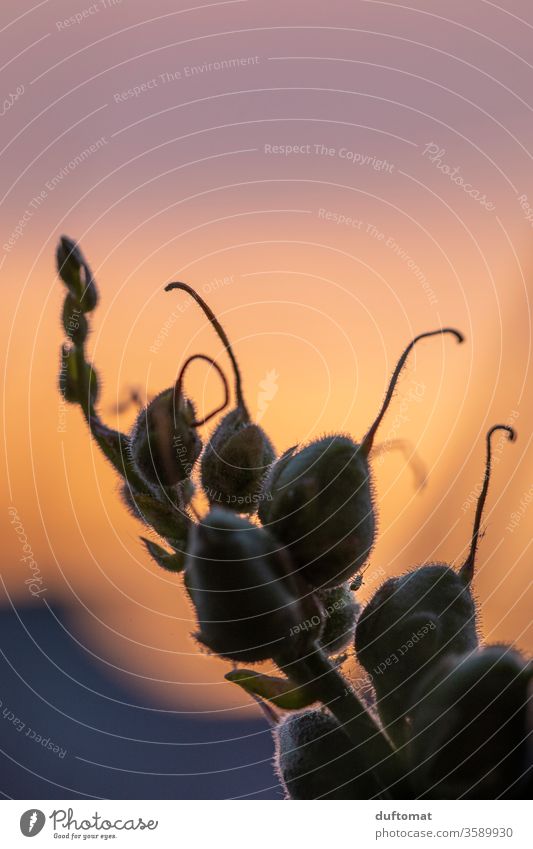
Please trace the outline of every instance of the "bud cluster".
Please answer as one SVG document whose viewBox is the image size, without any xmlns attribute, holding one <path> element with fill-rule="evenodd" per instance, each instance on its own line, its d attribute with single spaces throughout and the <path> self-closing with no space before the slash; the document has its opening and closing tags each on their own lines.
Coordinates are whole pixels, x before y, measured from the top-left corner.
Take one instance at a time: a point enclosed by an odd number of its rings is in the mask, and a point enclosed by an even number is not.
<svg viewBox="0 0 533 849">
<path fill-rule="evenodd" d="M 198 305 L 223 344 L 234 374 L 234 406 L 205 438 L 199 429 L 229 405 L 229 385 L 220 366 L 205 354 L 196 354 L 184 362 L 175 385 L 163 390 L 140 411 L 129 435 L 108 428 L 97 414 L 98 380 L 85 354 L 89 315 L 98 301 L 96 284 L 78 245 L 62 237 L 57 254 L 59 274 L 67 289 L 62 318 L 68 341 L 63 345 L 60 387 L 66 401 L 80 405 L 96 442 L 121 476 L 123 500 L 132 514 L 154 530 L 168 547 L 142 537 L 143 544 L 158 565 L 169 572 L 180 572 L 197 620 L 196 640 L 206 649 L 232 664 L 274 662 L 284 678 L 235 668 L 226 677 L 265 705 L 274 727 L 277 769 L 288 796 L 296 799 L 442 798 L 515 798 L 528 788 L 527 699 L 532 669 L 513 648 L 479 646 L 476 605 L 471 586 L 491 467 L 491 438 L 499 430 L 514 440 L 514 429 L 497 424 L 487 433 L 485 474 L 479 492 L 469 554 L 460 569 L 434 561 L 385 581 L 364 608 L 356 599 L 374 544 L 378 526 L 370 461 L 381 451 L 373 442 L 410 352 L 422 339 L 449 334 L 462 343 L 462 334 L 450 327 L 417 335 L 400 356 L 378 414 L 361 442 L 342 432 L 288 448 L 277 460 L 272 442 L 261 426 L 252 420 L 244 397 L 240 367 L 224 328 L 197 291 L 185 283 L 170 283 L 165 290 L 184 290 Z M 194 403 L 184 392 L 184 376 L 191 361 L 203 359 L 218 372 L 225 390 L 224 402 L 200 420 Z M 361 697 L 338 670 L 351 652 L 367 673 L 372 687 Z M 194 503 L 197 493 L 209 507 L 202 517 Z M 281 718 L 275 710 L 302 711 Z M 385 447 L 406 447 L 402 440 L 394 440 Z"/>
</svg>

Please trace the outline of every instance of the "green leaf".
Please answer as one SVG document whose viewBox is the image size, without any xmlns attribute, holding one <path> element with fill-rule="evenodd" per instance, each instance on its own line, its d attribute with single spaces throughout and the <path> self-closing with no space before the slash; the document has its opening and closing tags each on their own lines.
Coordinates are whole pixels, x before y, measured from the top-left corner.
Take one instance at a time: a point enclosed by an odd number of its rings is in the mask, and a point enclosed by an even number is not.
<svg viewBox="0 0 533 849">
<path fill-rule="evenodd" d="M 167 551 L 156 543 L 141 536 L 141 539 L 149 553 L 159 566 L 168 571 L 175 573 L 180 573 L 184 567 L 184 554 L 176 552 L 172 553 Z"/>
<path fill-rule="evenodd" d="M 314 703 L 316 699 L 308 688 L 296 685 L 287 679 L 268 676 L 251 670 L 241 669 L 235 669 L 225 675 L 226 680 L 237 684 L 250 694 L 264 698 L 271 702 L 278 707 L 285 710 L 298 710 Z"/>
</svg>

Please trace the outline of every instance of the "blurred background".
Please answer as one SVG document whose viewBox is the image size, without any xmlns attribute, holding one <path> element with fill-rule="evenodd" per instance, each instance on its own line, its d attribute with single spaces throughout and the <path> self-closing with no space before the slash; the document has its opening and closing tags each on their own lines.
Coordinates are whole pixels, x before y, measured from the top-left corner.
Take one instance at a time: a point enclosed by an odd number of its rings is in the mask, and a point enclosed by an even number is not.
<svg viewBox="0 0 533 849">
<path fill-rule="evenodd" d="M 129 0 L 46 0 L 37 4 L 4 0 L 0 14 L 2 101 L 0 120 L 3 407 L 3 541 L 0 565 L 0 790 L 5 797 L 218 798 L 280 798 L 268 726 L 256 705 L 223 678 L 229 664 L 202 654 L 190 636 L 195 621 L 180 584 L 150 561 L 138 537 L 144 531 L 119 502 L 117 477 L 92 445 L 78 407 L 63 408 L 57 391 L 63 288 L 57 280 L 53 253 L 60 233 L 77 239 L 92 266 L 101 294 L 88 347 L 103 381 L 100 408 L 109 425 L 126 431 L 135 419 L 136 407 L 125 403 L 132 386 L 145 398 L 171 385 L 185 356 L 202 350 L 228 366 L 218 338 L 184 293 L 163 293 L 164 284 L 179 278 L 198 288 L 223 322 L 241 364 L 249 407 L 269 432 L 278 450 L 339 430 L 361 438 L 377 411 L 396 360 L 411 336 L 446 324 L 461 328 L 468 342 L 459 348 L 447 337 L 420 344 L 410 361 L 381 431 L 381 438 L 409 438 L 428 467 L 428 485 L 419 492 L 402 455 L 390 454 L 374 464 L 380 533 L 360 595 L 365 600 L 383 579 L 432 558 L 460 563 L 468 545 L 484 458 L 484 433 L 496 421 L 516 426 L 517 444 L 498 443 L 475 584 L 484 639 L 531 650 L 531 529 L 533 494 L 533 396 L 530 377 L 533 220 L 533 119 L 531 47 L 533 12 L 527 0 L 413 1 L 411 5 L 381 0 L 331 0 L 326 4 L 248 0 L 199 3 Z M 221 387 L 197 364 L 188 374 L 189 391 L 205 411 L 218 402 Z M 358 677 L 351 659 L 345 672 Z"/>
</svg>

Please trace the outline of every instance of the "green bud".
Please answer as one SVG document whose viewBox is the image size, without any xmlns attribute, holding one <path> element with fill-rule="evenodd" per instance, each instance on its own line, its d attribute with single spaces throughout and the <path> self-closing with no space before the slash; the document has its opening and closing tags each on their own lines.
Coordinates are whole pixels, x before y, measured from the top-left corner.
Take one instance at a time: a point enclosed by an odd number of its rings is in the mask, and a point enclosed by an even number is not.
<svg viewBox="0 0 533 849">
<path fill-rule="evenodd" d="M 85 341 L 87 337 L 89 328 L 87 320 L 81 308 L 75 298 L 69 294 L 65 299 L 62 316 L 63 326 L 66 334 L 76 346 L 82 345 Z"/>
<path fill-rule="evenodd" d="M 59 389 L 66 402 L 82 404 L 85 400 L 83 394 L 88 391 L 81 388 L 85 385 L 89 387 L 91 404 L 95 404 L 97 399 L 99 390 L 97 373 L 87 362 L 83 361 L 83 375 L 80 375 L 80 364 L 77 350 L 64 344 L 61 350 L 59 381 Z"/>
<path fill-rule="evenodd" d="M 312 443 L 285 460 L 281 471 L 274 469 L 269 478 L 275 482 L 270 493 L 263 489 L 262 498 L 262 514 L 267 528 L 285 544 L 305 580 L 315 589 L 339 586 L 348 580 L 365 562 L 373 545 L 375 533 L 375 520 L 371 493 L 369 465 L 364 452 L 350 438 L 342 436 L 330 436 Z"/>
<path fill-rule="evenodd" d="M 531 751 L 528 747 L 528 739 L 532 731 L 528 717 L 528 689 L 531 685 L 532 668 L 514 649 L 503 646 L 492 646 L 462 657 L 448 656 L 424 678 L 417 694 L 417 703 L 412 715 L 409 754 L 413 769 L 412 780 L 418 796 L 437 799 L 477 799 L 524 798 L 531 781 Z"/>
<path fill-rule="evenodd" d="M 297 800 L 333 799 L 348 800 L 380 798 L 380 788 L 371 771 L 375 757 L 372 741 L 362 737 L 360 745 L 355 748 L 334 718 L 323 709 L 288 716 L 275 730 L 277 770 L 288 797 Z"/>
<path fill-rule="evenodd" d="M 325 653 L 331 656 L 339 653 L 353 642 L 355 627 L 360 608 L 348 584 L 325 590 L 317 590 L 316 595 L 324 609 L 324 628 L 319 642 Z"/>
<path fill-rule="evenodd" d="M 290 461 L 298 447 L 299 446 L 295 445 L 286 450 L 269 468 L 263 482 L 261 492 L 258 508 L 258 517 L 263 525 L 269 524 L 269 505 L 279 477 Z"/>
<path fill-rule="evenodd" d="M 219 504 L 241 513 L 253 513 L 257 509 L 262 482 L 266 471 L 275 458 L 274 450 L 270 441 L 261 427 L 251 422 L 246 412 L 238 407 L 223 418 L 217 427 L 204 451 L 201 461 L 201 480 L 204 491 L 211 505 Z"/>
<path fill-rule="evenodd" d="M 187 284 L 177 282 L 166 285 L 165 290 L 179 289 L 187 292 L 203 310 L 225 347 L 233 367 L 235 379 L 236 408 L 224 417 L 215 430 L 204 452 L 201 463 L 201 474 L 202 486 L 211 506 L 219 505 L 240 513 L 253 513 L 257 510 L 264 475 L 275 458 L 274 450 L 268 437 L 260 426 L 252 422 L 243 395 L 240 369 L 226 333 L 211 309 L 199 294 Z"/>
<path fill-rule="evenodd" d="M 163 497 L 159 498 L 151 494 L 135 492 L 127 482 L 121 488 L 121 495 L 126 506 L 133 516 L 141 521 L 146 525 L 153 527 L 161 537 L 165 538 L 178 552 L 186 549 L 191 521 L 180 501 L 182 489 L 177 487 L 178 493 L 174 502 L 169 493 L 161 493 Z"/>
<path fill-rule="evenodd" d="M 131 455 L 135 469 L 143 480 L 154 486 L 173 486 L 189 477 L 193 467 L 201 452 L 202 443 L 195 428 L 195 409 L 193 403 L 180 394 L 176 397 L 175 389 L 171 388 L 162 392 L 152 400 L 146 409 L 142 410 L 138 416 L 130 437 Z"/>
<path fill-rule="evenodd" d="M 402 741 L 407 728 L 407 718 L 414 702 L 415 694 L 420 681 L 434 663 L 447 652 L 465 652 L 477 646 L 476 609 L 470 590 L 463 582 L 460 575 L 444 564 L 431 564 L 399 577 L 387 580 L 378 590 L 360 615 L 355 632 L 355 647 L 358 661 L 371 678 L 377 696 L 380 715 L 390 736 L 398 743 Z"/>
<path fill-rule="evenodd" d="M 77 302 L 84 313 L 91 311 L 96 307 L 98 300 L 98 294 L 92 273 L 78 245 L 67 237 L 61 236 L 56 253 L 58 273 L 67 286 L 72 296 Z"/>
<path fill-rule="evenodd" d="M 457 571 L 442 563 L 427 564 L 400 577 L 389 579 L 380 587 L 362 613 L 356 626 L 355 645 L 358 660 L 372 679 L 378 698 L 378 708 L 389 733 L 398 743 L 406 739 L 408 715 L 413 705 L 417 688 L 431 666 L 447 653 L 463 654 L 475 648 L 478 643 L 476 627 L 476 609 L 471 587 L 479 531 L 490 478 L 492 435 L 499 430 L 505 430 L 511 440 L 515 438 L 514 430 L 506 426 L 496 425 L 489 430 L 486 439 L 486 461 L 484 481 L 477 506 L 469 555 L 461 568 Z"/>
<path fill-rule="evenodd" d="M 376 525 L 372 495 L 372 484 L 368 458 L 373 446 L 374 438 L 392 397 L 398 379 L 412 348 L 423 338 L 440 334 L 451 333 L 460 341 L 464 338 L 456 330 L 445 328 L 417 336 L 407 347 L 400 358 L 393 374 L 381 409 L 362 442 L 358 444 L 346 435 L 334 435 L 318 440 L 288 457 L 284 456 L 281 470 L 273 468 L 267 476 L 262 493 L 262 521 L 281 542 L 287 546 L 296 566 L 310 586 L 316 589 L 338 586 L 351 578 L 364 564 L 368 558 L 374 542 Z"/>
<path fill-rule="evenodd" d="M 215 653 L 238 662 L 254 662 L 281 657 L 298 657 L 311 648 L 320 634 L 321 610 L 308 589 L 293 572 L 290 559 L 265 530 L 221 507 L 215 507 L 193 530 L 185 567 L 186 585 L 195 607 L 199 626 L 197 638 Z"/>
</svg>

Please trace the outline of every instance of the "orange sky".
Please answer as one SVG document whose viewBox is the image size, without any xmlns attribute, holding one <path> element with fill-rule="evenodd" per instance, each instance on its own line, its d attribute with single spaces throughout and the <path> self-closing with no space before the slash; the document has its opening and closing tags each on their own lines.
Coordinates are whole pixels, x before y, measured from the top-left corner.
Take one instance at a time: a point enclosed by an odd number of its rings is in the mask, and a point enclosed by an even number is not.
<svg viewBox="0 0 533 849">
<path fill-rule="evenodd" d="M 258 410 L 261 381 L 274 371 L 277 389 L 262 419 L 278 450 L 336 430 L 362 436 L 377 411 L 394 363 L 412 335 L 445 324 L 464 330 L 468 343 L 459 348 L 449 338 L 422 343 L 409 363 L 380 435 L 412 439 L 429 470 L 428 487 L 418 494 L 402 458 L 391 454 L 375 471 L 381 533 L 367 574 L 394 574 L 430 558 L 459 561 L 469 540 L 474 510 L 466 502 L 482 476 L 485 430 L 495 422 L 514 422 L 520 439 L 497 453 L 475 583 L 486 639 L 512 641 L 531 651 L 530 604 L 533 401 L 530 389 L 531 230 L 523 197 L 533 200 L 531 68 L 526 61 L 533 19 L 525 1 L 504 12 L 483 3 L 431 3 L 432 14 L 383 3 L 331 3 L 321 12 L 304 4 L 226 3 L 190 13 L 156 0 L 147 15 L 144 3 L 122 3 L 62 30 L 56 24 L 73 13 L 71 3 L 45 4 L 0 33 L 11 62 L 4 72 L 4 92 L 25 89 L 1 117 L 3 214 L 1 347 L 5 363 L 4 413 L 6 464 L 2 577 L 13 605 L 28 603 L 25 567 L 6 509 L 16 507 L 46 584 L 46 600 L 67 604 L 72 635 L 119 672 L 127 686 L 148 688 L 162 703 L 204 710 L 249 710 L 243 695 L 222 680 L 228 664 L 200 655 L 189 635 L 193 618 L 178 581 L 159 572 L 137 539 L 142 529 L 118 502 L 116 477 L 90 442 L 78 409 L 68 408 L 63 432 L 59 432 L 59 398 L 56 390 L 62 292 L 54 271 L 54 244 L 62 231 L 79 240 L 97 276 L 101 299 L 93 320 L 89 348 L 102 378 L 101 411 L 116 426 L 115 402 L 131 384 L 153 393 L 171 384 L 185 356 L 201 350 L 226 363 L 220 344 L 196 307 L 181 293 L 164 294 L 164 283 L 177 278 L 201 288 L 228 331 L 242 367 L 249 407 Z M 218 399 L 219 386 L 197 365 L 188 376 L 189 391 L 208 408 Z M 260 57 L 256 63 L 188 76 L 185 69 L 239 57 Z M 465 192 L 439 165 L 455 169 L 492 209 Z M 171 330 L 155 354 L 150 348 L 171 317 Z M 99 138 L 106 140 L 73 168 L 69 164 Z M 121 100 L 116 96 L 155 79 L 156 85 Z M 424 387 L 420 401 L 408 398 L 415 381 Z M 19 6 L 9 2 L 3 12 L 8 25 Z M 442 152 L 433 162 L 424 149 L 432 143 Z M 27 219 L 12 246 L 7 243 L 25 214 Z M 118 422 L 124 430 L 133 422 L 132 410 Z"/>
</svg>

